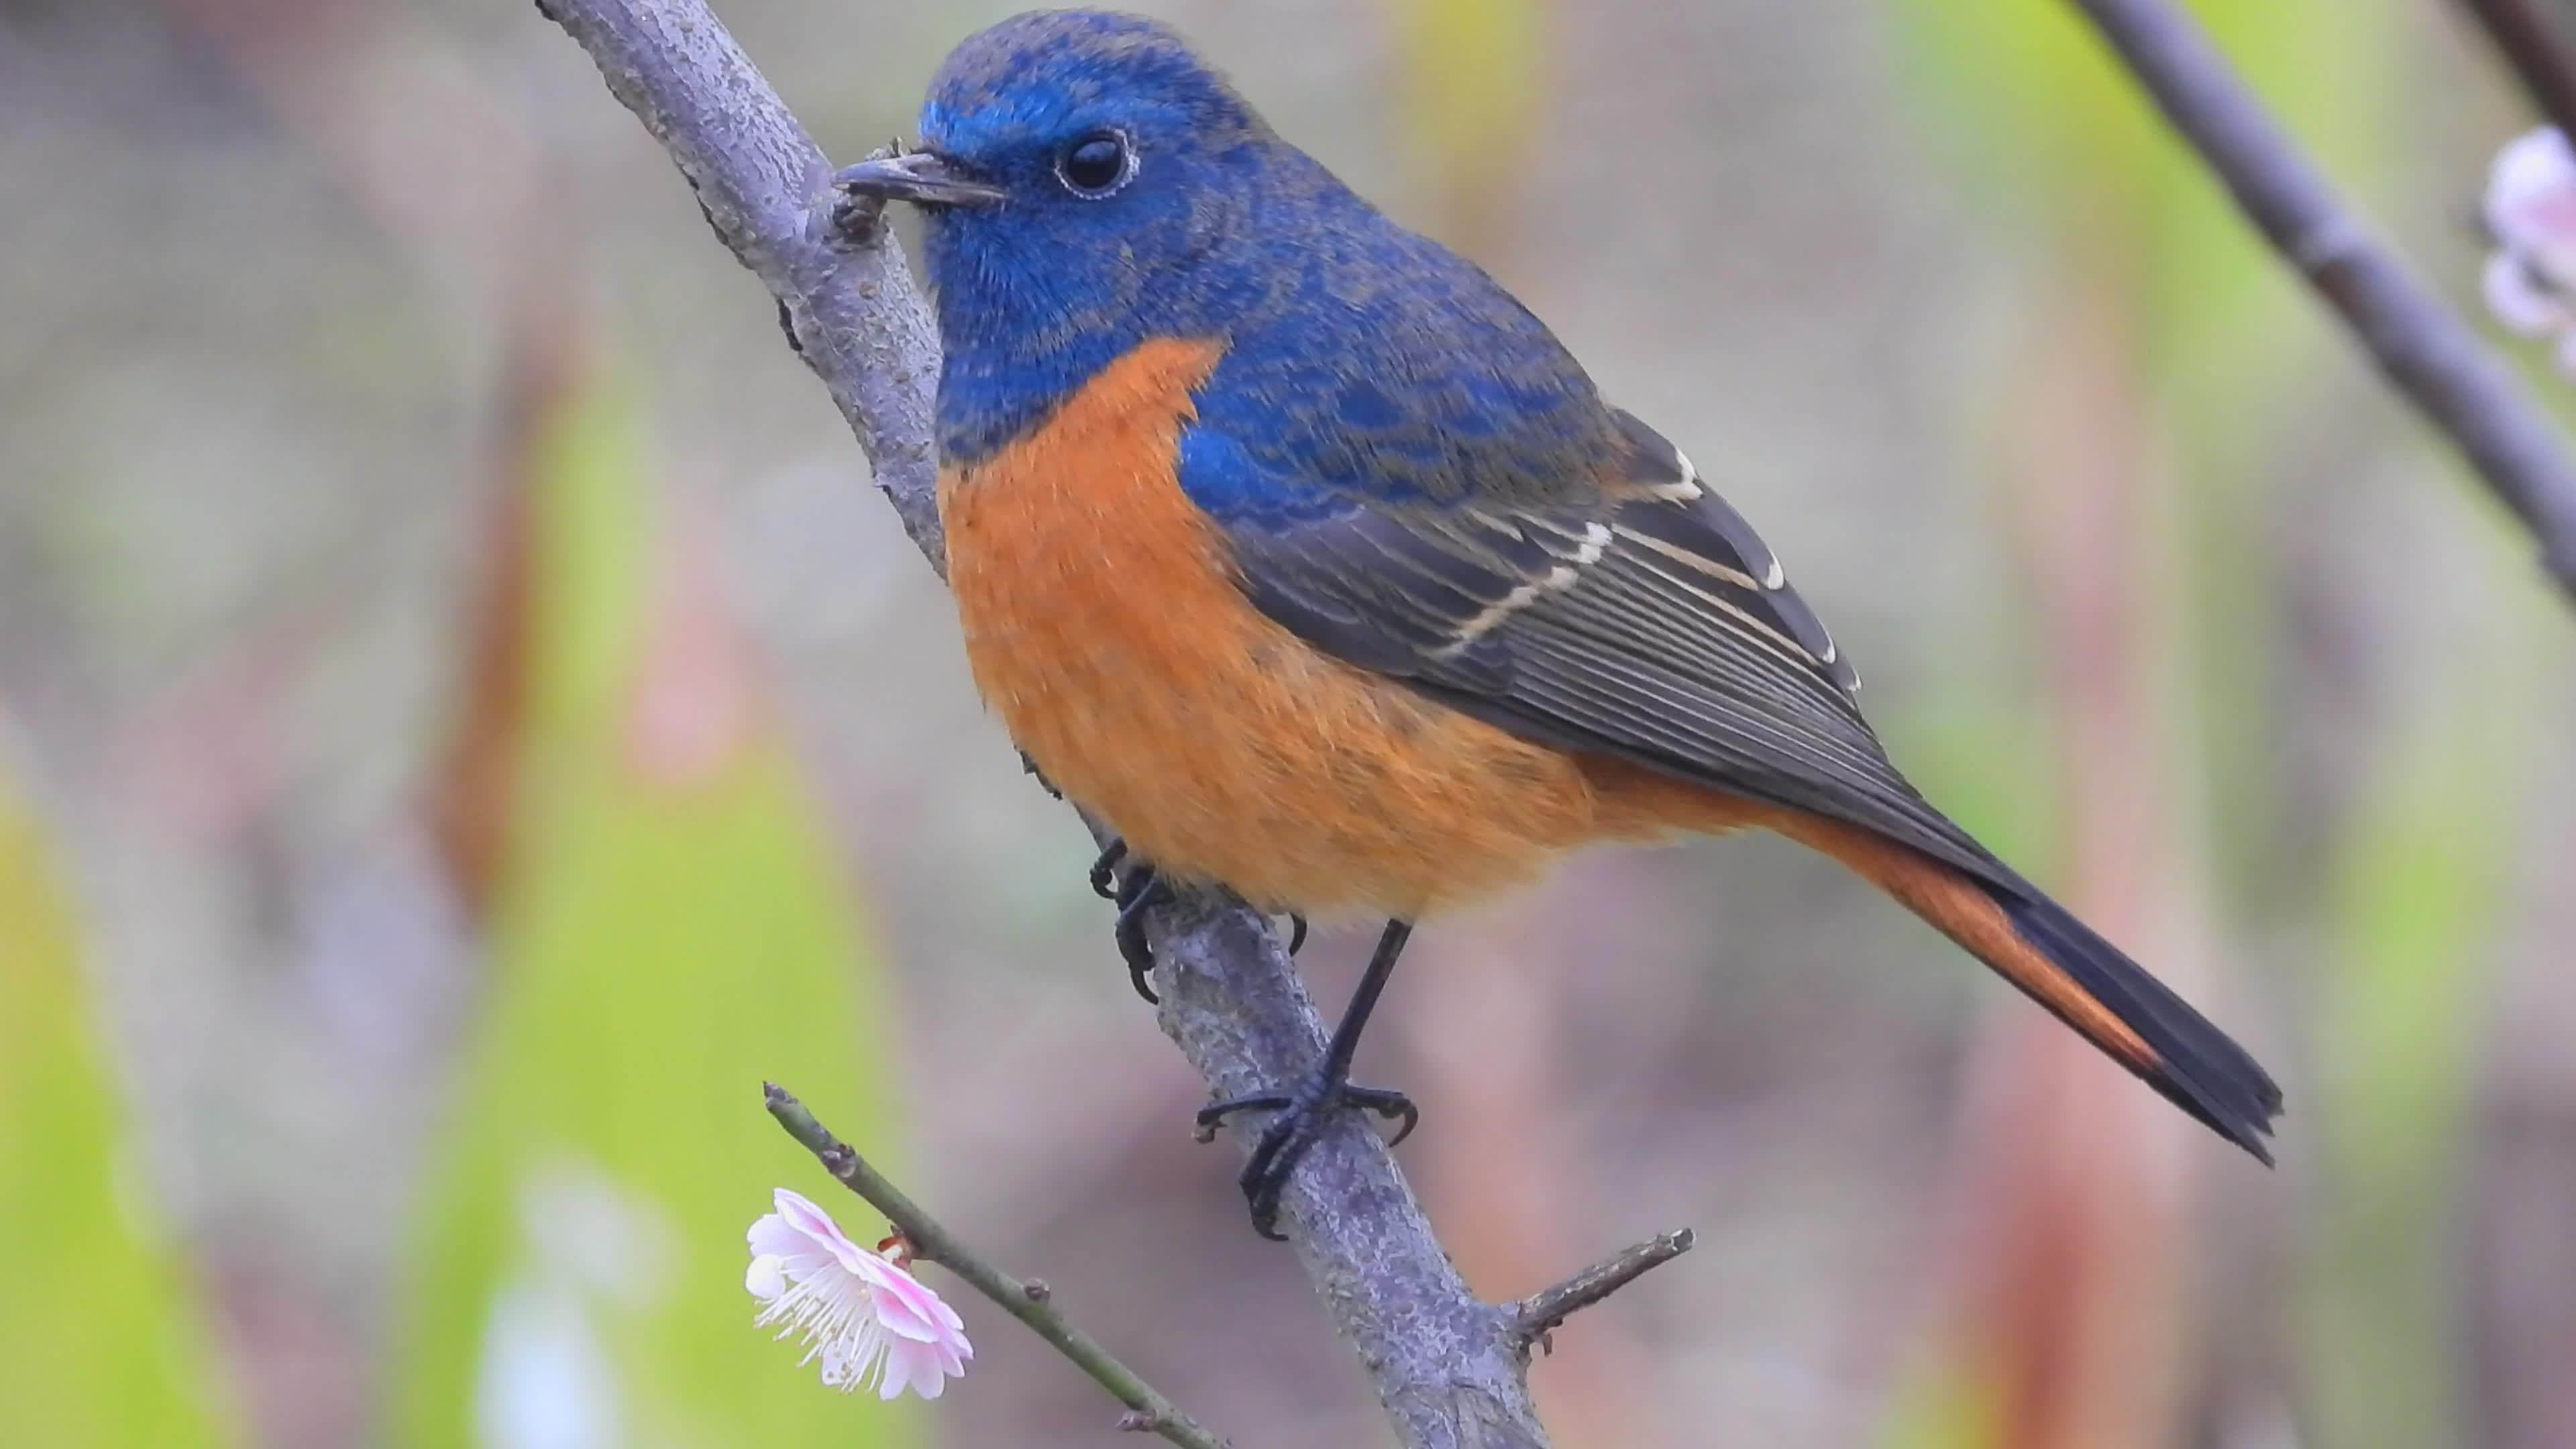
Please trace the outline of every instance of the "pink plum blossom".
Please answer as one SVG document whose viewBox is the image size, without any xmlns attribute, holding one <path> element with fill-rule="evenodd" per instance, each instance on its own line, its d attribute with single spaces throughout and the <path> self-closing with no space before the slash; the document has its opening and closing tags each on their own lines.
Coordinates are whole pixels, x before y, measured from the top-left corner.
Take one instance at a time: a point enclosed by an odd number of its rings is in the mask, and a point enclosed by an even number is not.
<svg viewBox="0 0 2576 1449">
<path fill-rule="evenodd" d="M 939 1398 L 947 1378 L 961 1376 L 973 1354 L 958 1314 L 935 1293 L 890 1259 L 851 1241 L 821 1208 L 794 1191 L 780 1187 L 774 1194 L 776 1211 L 757 1220 L 746 1234 L 751 1256 L 745 1288 L 765 1305 L 755 1321 L 758 1326 L 782 1325 L 778 1337 L 800 1334 L 809 1347 L 803 1362 L 821 1359 L 823 1382 L 846 1393 L 874 1383 L 881 1399 L 892 1400 L 909 1387 L 925 1400 Z"/>
<path fill-rule="evenodd" d="M 2488 260 L 2482 282 L 2487 304 L 2503 325 L 2524 336 L 2556 338 L 2559 369 L 2576 376 L 2576 153 L 2557 129 L 2543 126 L 2508 142 L 2493 161 L 2482 217 L 2498 249 Z"/>
</svg>

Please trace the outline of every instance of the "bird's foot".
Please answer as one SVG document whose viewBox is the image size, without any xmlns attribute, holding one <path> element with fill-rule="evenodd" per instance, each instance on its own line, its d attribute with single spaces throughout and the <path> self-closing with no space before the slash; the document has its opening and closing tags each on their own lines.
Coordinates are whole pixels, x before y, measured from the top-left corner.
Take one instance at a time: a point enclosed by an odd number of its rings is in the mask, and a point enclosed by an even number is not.
<svg viewBox="0 0 2576 1449">
<path fill-rule="evenodd" d="M 1102 849 L 1088 873 L 1088 881 L 1095 894 L 1105 900 L 1116 900 L 1118 896 L 1116 869 L 1128 856 L 1129 848 L 1123 837 L 1112 837 Z"/>
<path fill-rule="evenodd" d="M 1130 850 L 1124 839 L 1112 837 L 1089 869 L 1088 880 L 1095 894 L 1118 905 L 1114 939 L 1129 969 L 1134 990 L 1149 1003 L 1159 1003 L 1149 980 L 1155 961 L 1143 931 L 1143 912 L 1171 899 L 1171 891 L 1151 865 L 1139 861 L 1129 864 Z M 1291 929 L 1286 951 L 1293 957 L 1307 940 L 1308 925 L 1304 915 L 1292 913 L 1288 917 Z"/>
<path fill-rule="evenodd" d="M 1093 889 L 1118 906 L 1113 936 L 1129 971 L 1133 988 L 1148 1004 L 1160 1004 L 1149 980 L 1156 961 L 1144 930 L 1145 913 L 1173 898 L 1172 889 L 1149 863 L 1133 862 L 1123 871 L 1116 869 L 1129 855 L 1124 840 L 1113 840 L 1104 850 L 1090 872 Z"/>
<path fill-rule="evenodd" d="M 1287 1090 L 1256 1093 L 1212 1104 L 1200 1110 L 1196 1118 L 1198 1139 L 1208 1142 L 1229 1116 L 1240 1111 L 1265 1110 L 1277 1113 L 1265 1127 L 1238 1180 L 1257 1233 L 1276 1242 L 1285 1239 L 1275 1228 L 1282 1195 L 1297 1163 L 1313 1145 L 1333 1113 L 1342 1110 L 1362 1110 L 1399 1124 L 1389 1146 L 1401 1143 L 1419 1123 L 1419 1110 L 1402 1092 L 1353 1085 L 1343 1076 L 1320 1065 Z"/>
</svg>

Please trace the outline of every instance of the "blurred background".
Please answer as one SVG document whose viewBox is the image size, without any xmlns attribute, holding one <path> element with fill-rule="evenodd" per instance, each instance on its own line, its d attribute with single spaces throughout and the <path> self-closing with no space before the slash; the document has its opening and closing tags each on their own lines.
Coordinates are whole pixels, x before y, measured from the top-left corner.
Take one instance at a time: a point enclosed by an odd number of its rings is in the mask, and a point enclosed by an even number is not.
<svg viewBox="0 0 2576 1449">
<path fill-rule="evenodd" d="M 944 596 L 870 487 L 856 445 L 666 161 L 566 37 L 519 0 L 0 0 L 0 1406 L 12 1445 L 274 1446 L 1117 1445 L 1106 1399 L 986 1304 L 960 1301 L 979 1359 L 935 1407 L 839 1398 L 752 1327 L 740 1233 L 785 1183 L 874 1228 L 759 1111 L 760 1080 L 783 1080 L 945 1217 L 1242 1447 L 1383 1442 L 1368 1392 L 1288 1254 L 1245 1231 L 1230 1156 L 1189 1140 L 1200 1087 L 1124 984 L 1075 820 L 1033 787 L 970 691 Z M 1777 545 L 1866 675 L 1869 711 L 1926 791 L 2209 1008 L 2285 1082 L 2280 1170 L 2267 1173 L 2197 1130 L 1896 909 L 1826 864 L 1768 838 L 1584 857 L 1544 887 L 1419 937 L 1365 1063 L 1427 1108 L 1403 1159 L 1472 1286 L 1512 1297 L 1649 1232 L 1691 1224 L 1702 1246 L 1564 1330 L 1533 1377 L 1561 1446 L 2568 1446 L 2576 1426 L 2576 632 L 2520 537 L 2369 373 L 2053 0 L 1855 4 L 1199 0 L 1161 5 L 1284 131 L 1398 215 L 1475 255 L 1556 326 L 1612 396 L 1679 440 Z M 2298 136 L 2451 297 L 2473 307 L 2484 164 L 2528 114 L 2454 6 L 2426 0 L 2199 6 Z M 722 0 L 722 17 L 835 156 L 903 131 L 938 57 L 1006 5 Z M 1319 933 L 1304 969 L 1338 1001 L 1369 938 Z"/>
</svg>

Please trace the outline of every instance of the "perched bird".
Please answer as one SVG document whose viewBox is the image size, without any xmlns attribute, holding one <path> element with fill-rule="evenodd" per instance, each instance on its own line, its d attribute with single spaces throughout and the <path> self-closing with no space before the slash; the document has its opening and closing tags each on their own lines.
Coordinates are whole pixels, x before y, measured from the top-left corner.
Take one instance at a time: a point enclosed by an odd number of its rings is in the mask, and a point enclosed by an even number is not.
<svg viewBox="0 0 2576 1449">
<path fill-rule="evenodd" d="M 1273 912 L 1382 915 L 1389 923 L 1326 1057 L 1306 1080 L 1201 1114 L 1273 1110 L 1242 1180 L 1259 1231 L 1272 1233 L 1282 1187 L 1326 1114 L 1355 1105 L 1413 1122 L 1403 1097 L 1348 1084 L 1357 1038 L 1417 918 L 1525 883 L 1575 847 L 1763 826 L 1826 853 L 1901 902 L 2187 1112 L 2260 1159 L 2281 1095 L 2258 1063 L 2190 1006 L 1925 802 L 1891 763 L 1855 704 L 1856 673 L 1761 539 L 1669 440 L 1612 404 L 1542 323 L 1474 264 L 1388 219 L 1276 132 L 1166 26 L 1113 13 L 1028 13 L 970 37 L 944 61 L 921 112 L 919 147 L 840 172 L 848 192 L 918 205 L 945 359 L 936 401 L 949 577 L 976 683 L 1036 770 L 1115 829 L 1127 858 L 1121 936 L 1135 960 L 1137 911 L 1175 883 L 1220 885 Z"/>
</svg>

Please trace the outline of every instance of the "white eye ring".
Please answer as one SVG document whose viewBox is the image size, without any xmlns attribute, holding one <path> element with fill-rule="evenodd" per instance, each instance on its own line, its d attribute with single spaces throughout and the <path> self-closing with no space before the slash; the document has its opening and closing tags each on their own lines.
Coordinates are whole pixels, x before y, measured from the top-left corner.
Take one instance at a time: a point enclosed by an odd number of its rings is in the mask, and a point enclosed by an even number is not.
<svg viewBox="0 0 2576 1449">
<path fill-rule="evenodd" d="M 1068 191 L 1087 200 L 1103 199 L 1124 188 L 1137 174 L 1139 162 L 1136 150 L 1126 134 L 1116 130 L 1100 130 L 1086 134 L 1060 151 L 1055 162 L 1055 174 Z"/>
</svg>

